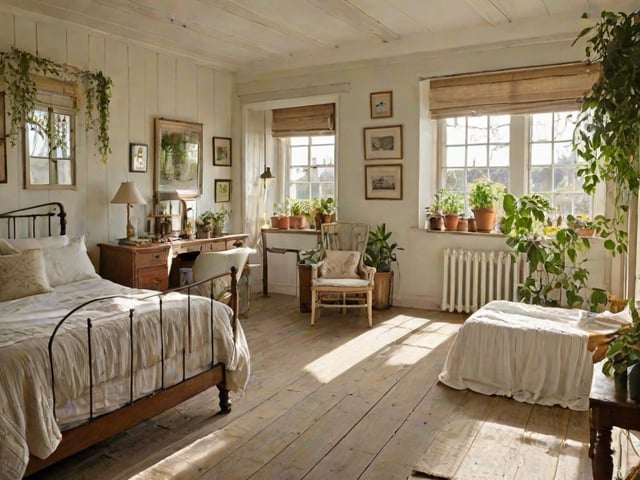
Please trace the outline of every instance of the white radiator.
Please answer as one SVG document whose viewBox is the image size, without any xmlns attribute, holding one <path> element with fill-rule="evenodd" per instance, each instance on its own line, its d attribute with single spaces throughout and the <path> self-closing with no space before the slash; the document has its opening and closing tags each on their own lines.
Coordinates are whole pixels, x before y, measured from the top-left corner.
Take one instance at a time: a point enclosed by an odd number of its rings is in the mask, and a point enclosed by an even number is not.
<svg viewBox="0 0 640 480">
<path fill-rule="evenodd" d="M 458 249 L 445 249 L 444 254 L 443 277 L 443 288 L 441 310 L 471 313 L 492 300 L 518 300 L 517 288 L 528 275 L 528 265 L 525 259 L 520 255 L 516 259 L 507 251 L 478 251 Z"/>
</svg>

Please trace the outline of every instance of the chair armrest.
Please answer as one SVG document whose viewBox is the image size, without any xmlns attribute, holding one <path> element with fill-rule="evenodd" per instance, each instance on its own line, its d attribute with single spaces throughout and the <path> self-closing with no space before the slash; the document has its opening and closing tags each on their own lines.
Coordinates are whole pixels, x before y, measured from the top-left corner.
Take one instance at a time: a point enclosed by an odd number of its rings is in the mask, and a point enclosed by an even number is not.
<svg viewBox="0 0 640 480">
<path fill-rule="evenodd" d="M 363 272 L 365 278 L 371 283 L 373 282 L 376 271 L 375 267 L 368 266 L 366 265 L 362 265 L 362 274 Z"/>
<path fill-rule="evenodd" d="M 324 260 L 322 260 L 317 263 L 313 264 L 311 264 L 311 279 L 317 279 L 319 276 L 320 267 L 324 264 Z"/>
</svg>

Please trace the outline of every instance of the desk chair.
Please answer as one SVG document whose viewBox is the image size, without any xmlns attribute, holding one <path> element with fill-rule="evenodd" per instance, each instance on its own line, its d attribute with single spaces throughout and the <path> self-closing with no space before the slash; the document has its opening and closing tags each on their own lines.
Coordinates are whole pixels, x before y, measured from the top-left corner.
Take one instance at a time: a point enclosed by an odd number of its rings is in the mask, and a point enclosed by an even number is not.
<svg viewBox="0 0 640 480">
<path fill-rule="evenodd" d="M 363 223 L 345 222 L 324 223 L 321 227 L 321 240 L 324 251 L 324 257 L 319 263 L 312 265 L 311 278 L 311 326 L 315 324 L 317 310 L 321 308 L 340 308 L 344 314 L 348 308 L 366 308 L 369 326 L 372 327 L 372 302 L 375 268 L 364 265 L 364 254 L 368 240 L 369 226 Z"/>
<path fill-rule="evenodd" d="M 254 249 L 247 247 L 241 247 L 217 252 L 202 252 L 196 258 L 192 267 L 193 281 L 198 282 L 230 271 L 233 265 L 236 269 L 236 284 L 240 286 L 240 279 L 243 274 L 249 255 L 255 253 Z M 200 286 L 205 288 L 199 288 L 197 294 L 209 297 L 211 287 L 214 291 L 214 299 L 228 304 L 231 298 L 231 292 L 229 292 L 229 281 L 223 278 L 214 281 L 212 285 L 204 284 Z M 249 292 L 247 287 L 247 291 L 243 292 L 239 289 L 239 296 L 244 295 L 248 296 Z M 237 311 L 238 305 L 233 306 Z"/>
</svg>

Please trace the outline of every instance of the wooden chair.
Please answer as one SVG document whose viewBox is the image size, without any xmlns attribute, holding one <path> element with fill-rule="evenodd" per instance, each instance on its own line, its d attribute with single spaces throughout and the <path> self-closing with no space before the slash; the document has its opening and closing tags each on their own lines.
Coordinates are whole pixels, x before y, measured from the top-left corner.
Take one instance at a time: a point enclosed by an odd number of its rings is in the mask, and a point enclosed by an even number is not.
<svg viewBox="0 0 640 480">
<path fill-rule="evenodd" d="M 345 222 L 323 223 L 321 227 L 321 241 L 324 252 L 324 257 L 319 263 L 312 265 L 311 278 L 311 326 L 315 324 L 317 309 L 322 308 L 340 308 L 344 314 L 346 309 L 357 308 L 366 308 L 369 326 L 372 327 L 372 303 L 375 268 L 364 265 L 364 254 L 368 240 L 369 226 L 363 223 Z"/>
</svg>

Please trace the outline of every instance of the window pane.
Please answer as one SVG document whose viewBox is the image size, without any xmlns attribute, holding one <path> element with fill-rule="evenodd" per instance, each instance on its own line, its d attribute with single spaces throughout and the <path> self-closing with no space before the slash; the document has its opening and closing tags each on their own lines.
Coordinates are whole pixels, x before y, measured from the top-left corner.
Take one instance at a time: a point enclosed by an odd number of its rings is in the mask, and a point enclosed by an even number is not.
<svg viewBox="0 0 640 480">
<path fill-rule="evenodd" d="M 552 143 L 543 143 L 541 144 L 532 144 L 531 147 L 531 160 L 530 158 L 531 165 L 552 165 Z"/>
<path fill-rule="evenodd" d="M 311 144 L 314 145 L 319 145 L 328 144 L 333 145 L 334 143 L 334 136 L 332 135 L 327 135 L 325 136 L 312 136 L 311 139 Z"/>
<path fill-rule="evenodd" d="M 335 182 L 334 173 L 335 169 L 332 167 L 321 167 L 314 169 L 316 172 L 317 181 L 324 182 Z"/>
<path fill-rule="evenodd" d="M 531 169 L 530 174 L 530 192 L 535 193 L 552 192 L 552 171 L 551 167 L 537 167 Z"/>
<path fill-rule="evenodd" d="M 468 167 L 478 167 L 487 166 L 487 148 L 484 144 L 480 146 L 468 146 Z"/>
<path fill-rule="evenodd" d="M 490 154 L 489 163 L 492 166 L 500 166 L 509 167 L 509 159 L 510 149 L 509 145 L 490 145 L 489 150 L 489 156 Z"/>
<path fill-rule="evenodd" d="M 555 141 L 568 140 L 572 140 L 575 126 L 575 121 L 577 116 L 577 112 L 563 112 L 554 114 L 554 133 L 553 138 Z"/>
<path fill-rule="evenodd" d="M 446 147 L 446 167 L 464 167 L 466 164 L 465 156 L 466 152 L 466 147 L 462 146 L 463 147 Z"/>
<path fill-rule="evenodd" d="M 490 132 L 489 143 L 508 143 L 510 140 L 510 115 L 497 115 L 490 117 Z"/>
<path fill-rule="evenodd" d="M 329 145 L 327 146 L 316 146 L 311 148 L 311 165 L 334 165 L 334 152 L 335 150 L 333 145 Z"/>
<path fill-rule="evenodd" d="M 452 188 L 457 189 L 464 188 L 465 182 L 464 184 L 465 178 L 465 169 L 448 169 L 446 173 L 446 177 L 445 188 Z"/>
<path fill-rule="evenodd" d="M 72 171 L 71 169 L 72 165 L 70 160 L 60 159 L 56 161 L 57 169 L 57 183 L 61 185 L 73 185 L 72 176 Z"/>
<path fill-rule="evenodd" d="M 30 159 L 30 183 L 34 185 L 45 185 L 50 183 L 49 178 L 49 158 L 44 158 L 34 157 Z"/>
<path fill-rule="evenodd" d="M 467 142 L 470 144 L 486 143 L 488 138 L 488 133 L 487 124 L 488 120 L 486 116 L 481 116 L 477 117 L 467 117 L 468 127 L 468 137 Z"/>
<path fill-rule="evenodd" d="M 487 170 L 485 169 L 474 169 L 472 168 L 467 170 L 467 185 L 468 185 L 477 180 L 481 178 L 487 177 Z"/>
<path fill-rule="evenodd" d="M 27 122 L 27 128 L 29 147 L 29 155 L 35 157 L 49 157 L 48 115 L 48 112 L 41 110 L 34 110 L 31 122 Z"/>
<path fill-rule="evenodd" d="M 554 170 L 554 189 L 557 191 L 576 191 L 575 182 L 575 169 L 572 167 L 555 167 Z"/>
<path fill-rule="evenodd" d="M 555 164 L 575 164 L 577 159 L 577 154 L 573 149 L 571 143 L 567 142 L 560 143 L 555 143 L 554 147 Z"/>
<path fill-rule="evenodd" d="M 305 136 L 300 136 L 302 137 L 289 137 L 290 144 L 293 146 L 308 145 L 309 141 L 309 137 Z"/>
<path fill-rule="evenodd" d="M 308 151 L 307 147 L 291 147 L 291 154 L 290 161 L 291 165 L 308 165 Z"/>
<path fill-rule="evenodd" d="M 535 114 L 531 115 L 531 141 L 535 142 L 544 141 L 552 141 L 552 131 L 553 113 L 543 113 L 541 114 Z"/>
<path fill-rule="evenodd" d="M 507 189 L 510 181 L 509 170 L 507 167 L 501 168 L 489 168 L 489 178 L 494 181 L 503 184 Z"/>
<path fill-rule="evenodd" d="M 308 181 L 310 176 L 308 174 L 309 170 L 307 167 L 303 168 L 297 167 L 299 168 L 291 168 L 289 171 L 289 177 L 291 182 Z"/>
<path fill-rule="evenodd" d="M 53 116 L 54 120 L 53 124 L 54 130 L 54 158 L 70 158 L 71 144 L 71 117 L 68 115 L 57 113 Z"/>
<path fill-rule="evenodd" d="M 464 145 L 466 136 L 466 117 L 457 117 L 455 118 L 450 118 L 446 119 L 446 145 Z"/>
</svg>

